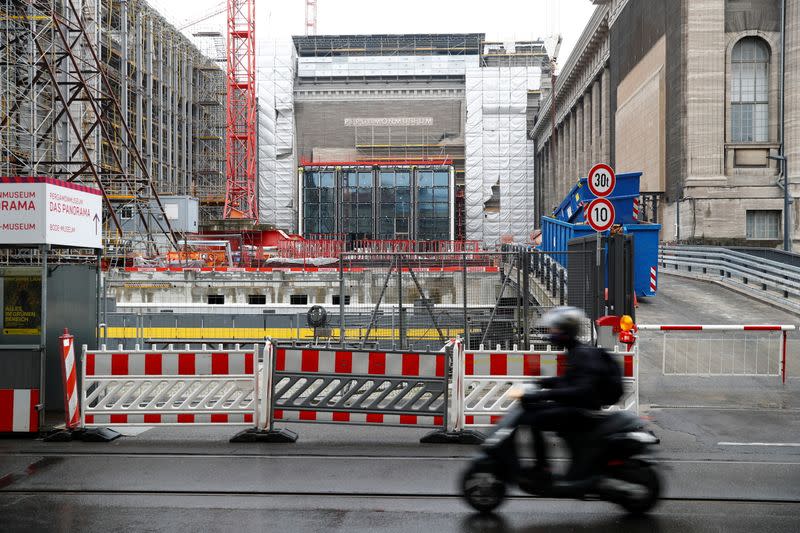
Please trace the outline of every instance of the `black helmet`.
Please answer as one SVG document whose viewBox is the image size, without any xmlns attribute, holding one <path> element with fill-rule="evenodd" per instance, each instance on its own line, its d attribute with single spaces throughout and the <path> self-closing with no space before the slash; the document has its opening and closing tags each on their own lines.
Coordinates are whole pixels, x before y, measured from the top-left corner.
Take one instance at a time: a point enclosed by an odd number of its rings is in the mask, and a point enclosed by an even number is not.
<svg viewBox="0 0 800 533">
<path fill-rule="evenodd" d="M 586 320 L 586 316 L 584 312 L 578 308 L 574 307 L 559 307 L 546 312 L 540 319 L 537 324 L 538 327 L 550 329 L 550 333 L 548 336 L 549 341 L 558 346 L 564 346 L 569 347 L 574 345 L 581 332 L 582 326 Z"/>
</svg>

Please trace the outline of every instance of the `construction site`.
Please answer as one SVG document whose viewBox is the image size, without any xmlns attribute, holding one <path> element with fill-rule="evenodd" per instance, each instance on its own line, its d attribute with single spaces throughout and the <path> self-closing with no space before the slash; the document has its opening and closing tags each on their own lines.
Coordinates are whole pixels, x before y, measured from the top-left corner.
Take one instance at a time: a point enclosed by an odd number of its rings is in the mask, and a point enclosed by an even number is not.
<svg viewBox="0 0 800 533">
<path fill-rule="evenodd" d="M 559 41 L 494 42 L 481 33 L 368 35 L 316 35 L 316 1 L 306 3 L 306 34 L 284 41 L 258 37 L 254 0 L 231 0 L 176 27 L 144 0 L 4 0 L 0 9 L 2 32 L 1 173 L 7 183 L 44 183 L 60 189 L 49 197 L 73 199 L 66 189 L 99 195 L 103 204 L 94 228 L 98 244 L 82 248 L 77 241 L 18 241 L 2 248 L 3 279 L 19 279 L 21 270 L 44 289 L 42 304 L 78 290 L 82 300 L 45 318 L 23 338 L 44 346 L 56 341 L 60 321 L 77 310 L 81 324 L 72 324 L 90 344 L 253 343 L 268 338 L 431 348 L 456 335 L 471 337 L 473 343 L 528 344 L 536 306 L 565 302 L 566 270 L 548 258 L 520 255 L 536 235 L 533 214 L 533 146 L 528 134 L 543 98 L 552 87 L 552 54 L 558 51 Z M 226 31 L 209 30 L 204 22 L 216 14 L 226 17 Z M 530 278 L 541 289 L 542 301 L 521 295 L 532 293 Z M 48 230 L 74 231 L 48 221 Z"/>
</svg>

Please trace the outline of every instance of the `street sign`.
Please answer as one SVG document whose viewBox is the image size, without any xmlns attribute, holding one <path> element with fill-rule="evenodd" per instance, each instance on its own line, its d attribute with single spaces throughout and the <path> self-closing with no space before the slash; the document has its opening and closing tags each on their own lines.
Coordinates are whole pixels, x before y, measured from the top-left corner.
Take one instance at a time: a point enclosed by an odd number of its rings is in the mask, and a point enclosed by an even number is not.
<svg viewBox="0 0 800 533">
<path fill-rule="evenodd" d="M 605 198 L 599 198 L 594 200 L 589 204 L 586 215 L 586 218 L 589 224 L 595 231 L 600 232 L 606 231 L 614 224 L 615 216 L 615 210 L 612 203 Z"/>
<path fill-rule="evenodd" d="M 590 190 L 596 197 L 601 198 L 608 196 L 613 192 L 616 184 L 616 178 L 613 169 L 609 166 L 605 164 L 596 164 L 591 169 L 588 176 L 587 182 Z"/>
<path fill-rule="evenodd" d="M 47 244 L 87 248 L 102 248 L 102 197 L 99 190 L 85 186 L 48 177 L 0 177 L 0 245 L 36 245 Z"/>
</svg>

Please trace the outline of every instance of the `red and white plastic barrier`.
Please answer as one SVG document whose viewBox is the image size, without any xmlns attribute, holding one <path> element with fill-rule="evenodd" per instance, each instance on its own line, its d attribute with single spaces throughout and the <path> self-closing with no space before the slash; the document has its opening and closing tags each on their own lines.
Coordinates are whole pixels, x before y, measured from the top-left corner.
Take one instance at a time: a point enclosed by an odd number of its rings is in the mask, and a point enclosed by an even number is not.
<svg viewBox="0 0 800 533">
<path fill-rule="evenodd" d="M 498 422 L 515 401 L 508 395 L 514 385 L 522 385 L 538 378 L 563 375 L 566 369 L 566 356 L 564 352 L 550 350 L 544 351 L 498 350 L 466 350 L 460 358 L 464 363 L 454 367 L 454 390 L 461 390 L 464 394 L 454 395 L 460 402 L 457 411 L 457 431 L 465 427 L 488 427 Z M 626 392 L 619 404 L 613 408 L 638 411 L 638 352 L 635 346 L 632 351 L 614 351 L 610 353 L 620 361 L 623 371 Z"/>
<path fill-rule="evenodd" d="M 58 338 L 61 340 L 62 378 L 64 393 L 65 417 L 65 425 L 66 429 L 71 430 L 77 429 L 80 425 L 79 397 L 77 375 L 77 366 L 74 351 L 74 338 L 65 327 L 63 335 Z"/>
<path fill-rule="evenodd" d="M 273 421 L 319 422 L 353 424 L 377 424 L 406 426 L 443 427 L 445 417 L 436 412 L 430 413 L 426 411 L 399 413 L 381 405 L 393 396 L 413 397 L 415 387 L 433 381 L 445 382 L 447 357 L 445 353 L 419 353 L 388 351 L 338 350 L 334 348 L 275 347 L 268 343 L 265 353 L 264 372 L 272 367 L 268 363 L 274 355 L 274 371 L 270 377 L 262 379 L 271 383 L 269 390 L 275 396 L 269 400 L 271 410 L 265 428 Z M 303 400 L 320 395 L 325 396 L 324 386 L 314 384 L 319 377 L 335 380 L 331 386 L 338 392 L 328 397 L 333 402 L 347 394 L 353 404 L 362 407 L 369 403 L 373 412 L 345 408 L 340 404 L 341 410 L 320 410 L 309 408 L 312 404 Z M 368 389 L 381 382 L 381 377 L 408 381 L 408 388 L 399 387 L 362 392 L 358 389 Z"/>
<path fill-rule="evenodd" d="M 39 389 L 0 389 L 0 433 L 34 433 L 39 431 L 38 421 L 39 415 L 36 407 L 39 402 Z"/>
<path fill-rule="evenodd" d="M 647 324 L 638 326 L 639 332 L 657 331 L 663 333 L 662 370 L 667 375 L 702 376 L 781 376 L 783 383 L 786 379 L 787 338 L 789 332 L 797 330 L 795 325 L 767 324 L 734 324 L 730 325 L 686 324 Z M 769 338 L 765 339 L 721 335 L 713 338 L 699 335 L 693 339 L 691 334 L 700 332 L 749 332 L 753 334 L 774 332 L 780 336 L 775 349 Z M 687 332 L 688 336 L 669 342 L 670 332 Z"/>
<path fill-rule="evenodd" d="M 194 425 L 227 425 L 254 426 L 258 416 L 258 382 L 257 347 L 252 351 L 235 349 L 231 351 L 189 350 L 146 351 L 142 350 L 88 350 L 84 347 L 82 362 L 81 417 L 83 427 L 114 426 Z"/>
</svg>

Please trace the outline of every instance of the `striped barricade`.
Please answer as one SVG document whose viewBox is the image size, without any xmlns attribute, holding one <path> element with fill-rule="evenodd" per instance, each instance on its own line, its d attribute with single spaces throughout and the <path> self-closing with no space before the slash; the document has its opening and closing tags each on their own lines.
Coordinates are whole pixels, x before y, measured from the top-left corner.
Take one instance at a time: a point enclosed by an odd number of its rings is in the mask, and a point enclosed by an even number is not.
<svg viewBox="0 0 800 533">
<path fill-rule="evenodd" d="M 38 421 L 39 415 L 37 408 L 39 401 L 39 389 L 0 389 L 0 433 L 36 433 L 39 429 Z"/>
<path fill-rule="evenodd" d="M 274 346 L 269 342 L 265 351 L 264 369 L 271 361 L 273 370 L 270 377 L 269 412 L 263 427 L 270 432 L 274 422 L 291 422 L 395 426 L 425 428 L 444 430 L 447 422 L 449 353 L 443 352 L 367 351 L 338 349 L 327 347 Z"/>
<path fill-rule="evenodd" d="M 512 386 L 531 382 L 543 377 L 562 376 L 566 369 L 566 355 L 560 351 L 524 351 L 518 350 L 504 351 L 499 349 L 493 350 L 468 350 L 463 355 L 463 363 L 455 381 L 462 381 L 462 385 L 457 386 L 463 391 L 463 401 L 458 413 L 460 425 L 459 429 L 466 427 L 489 427 L 497 423 L 509 409 L 515 400 L 508 396 Z M 622 366 L 625 386 L 625 393 L 618 404 L 609 408 L 638 411 L 638 355 L 635 347 L 632 351 L 612 351 L 612 356 L 616 357 Z"/>
<path fill-rule="evenodd" d="M 169 349 L 165 351 L 128 350 L 87 350 L 84 345 L 82 361 L 82 380 L 80 404 L 82 426 L 86 428 L 108 426 L 230 425 L 235 426 L 254 426 L 258 417 L 258 373 L 257 350 L 208 350 L 204 348 L 199 351 Z"/>
<path fill-rule="evenodd" d="M 656 331 L 662 338 L 662 373 L 668 376 L 704 376 L 779 377 L 785 383 L 788 333 L 796 330 L 796 325 L 784 324 L 710 325 L 690 324 L 655 325 L 638 325 L 639 335 L 654 335 Z"/>
</svg>

